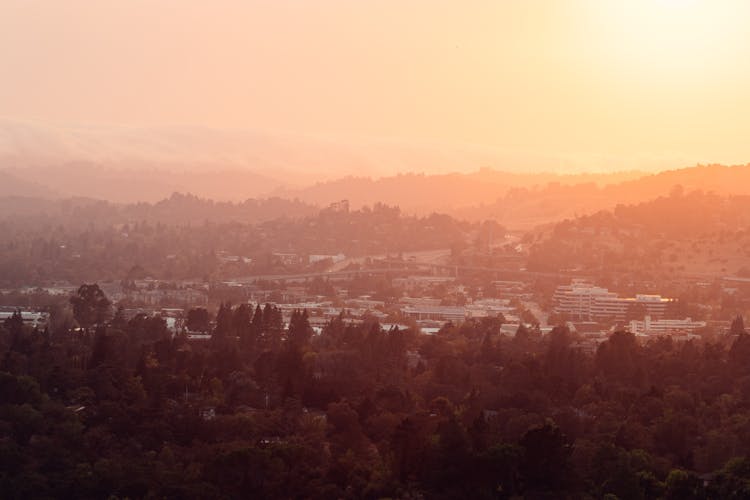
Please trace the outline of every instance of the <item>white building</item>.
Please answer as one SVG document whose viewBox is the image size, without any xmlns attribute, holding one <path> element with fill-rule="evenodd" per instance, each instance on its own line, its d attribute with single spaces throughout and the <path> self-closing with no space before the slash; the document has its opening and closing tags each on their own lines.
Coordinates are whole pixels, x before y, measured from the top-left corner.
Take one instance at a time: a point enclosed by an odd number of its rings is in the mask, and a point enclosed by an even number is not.
<svg viewBox="0 0 750 500">
<path fill-rule="evenodd" d="M 512 314 L 515 310 L 515 308 L 509 305 L 510 300 L 500 299 L 479 299 L 466 306 L 466 312 L 468 317 L 476 318 L 487 317 L 496 317 L 500 314 L 507 315 Z"/>
<path fill-rule="evenodd" d="M 634 320 L 630 321 L 629 326 L 630 331 L 637 335 L 666 335 L 680 333 L 692 333 L 701 328 L 706 326 L 706 321 L 694 321 L 690 318 L 680 319 L 667 319 L 653 320 L 647 314 L 643 321 Z"/>
<path fill-rule="evenodd" d="M 575 317 L 589 319 L 606 318 L 625 319 L 628 308 L 633 305 L 639 305 L 643 306 L 647 314 L 655 318 L 663 317 L 670 300 L 657 295 L 639 294 L 631 298 L 623 298 L 605 288 L 595 286 L 584 281 L 576 280 L 569 285 L 562 285 L 557 288 L 553 296 L 556 305 L 555 312 L 568 314 Z"/>
</svg>

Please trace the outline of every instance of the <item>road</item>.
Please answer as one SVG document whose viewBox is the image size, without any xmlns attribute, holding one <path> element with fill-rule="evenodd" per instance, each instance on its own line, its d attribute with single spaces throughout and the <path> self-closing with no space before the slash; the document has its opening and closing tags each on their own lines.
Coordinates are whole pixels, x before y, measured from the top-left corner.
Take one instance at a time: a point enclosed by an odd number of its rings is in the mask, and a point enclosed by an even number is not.
<svg viewBox="0 0 750 500">
<path fill-rule="evenodd" d="M 442 260 L 444 263 L 446 258 L 450 257 L 451 249 L 438 249 L 434 250 L 407 252 L 402 253 L 403 260 L 421 263 L 438 263 Z M 340 271 L 352 264 L 363 264 L 367 259 L 376 260 L 383 260 L 391 256 L 391 254 L 380 254 L 376 255 L 371 255 L 347 258 L 342 261 L 335 264 L 329 268 L 329 271 L 334 272 Z"/>
</svg>

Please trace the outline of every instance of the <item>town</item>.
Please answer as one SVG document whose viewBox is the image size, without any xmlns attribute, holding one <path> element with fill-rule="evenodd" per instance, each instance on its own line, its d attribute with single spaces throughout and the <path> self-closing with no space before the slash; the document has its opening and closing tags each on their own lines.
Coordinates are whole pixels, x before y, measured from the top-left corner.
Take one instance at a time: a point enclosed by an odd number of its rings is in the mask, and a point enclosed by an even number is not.
<svg viewBox="0 0 750 500">
<path fill-rule="evenodd" d="M 522 268 L 490 268 L 455 263 L 478 259 L 470 252 L 457 258 L 449 249 L 418 252 L 397 256 L 376 256 L 348 258 L 342 253 L 331 255 L 315 254 L 273 253 L 272 257 L 293 271 L 287 274 L 243 276 L 218 281 L 190 280 L 166 280 L 148 277 L 96 283 L 113 304 L 112 314 L 116 311 L 128 321 L 137 315 L 162 318 L 173 336 L 183 336 L 190 340 L 208 340 L 216 326 L 215 314 L 222 305 L 271 305 L 280 309 L 286 329 L 294 311 L 305 310 L 316 334 L 331 320 L 342 315 L 347 323 L 358 324 L 373 318 L 386 328 L 412 329 L 420 334 L 435 335 L 448 323 L 458 325 L 467 320 L 486 318 L 499 319 L 499 334 L 512 337 L 520 327 L 537 329 L 541 335 L 549 333 L 555 326 L 564 325 L 577 335 L 577 346 L 591 354 L 615 330 L 631 331 L 642 343 L 665 334 L 677 341 L 728 335 L 734 316 L 726 316 L 726 305 L 695 307 L 679 295 L 692 292 L 694 287 L 717 290 L 735 305 L 750 300 L 750 279 L 728 276 L 686 287 L 674 282 L 667 282 L 664 288 L 676 294 L 668 296 L 652 293 L 659 288 L 655 283 L 639 283 L 647 292 L 624 296 L 593 283 L 590 278 L 530 272 Z M 54 282 L 32 287 L 0 290 L 0 321 L 19 311 L 25 323 L 40 330 L 46 328 L 50 320 L 50 304 L 64 301 L 79 288 L 72 283 Z M 190 312 L 203 311 L 209 321 L 197 330 L 186 322 Z M 251 262 L 253 258 L 228 255 L 220 250 L 217 262 Z M 637 285 L 629 283 L 626 289 L 637 290 Z M 523 262 L 516 253 L 515 264 Z"/>
<path fill-rule="evenodd" d="M 750 499 L 750 249 L 750 2 L 741 0 L 325 1 L 1 0 L 0 13 L 0 500 L 235 500 L 724 500 Z"/>
</svg>

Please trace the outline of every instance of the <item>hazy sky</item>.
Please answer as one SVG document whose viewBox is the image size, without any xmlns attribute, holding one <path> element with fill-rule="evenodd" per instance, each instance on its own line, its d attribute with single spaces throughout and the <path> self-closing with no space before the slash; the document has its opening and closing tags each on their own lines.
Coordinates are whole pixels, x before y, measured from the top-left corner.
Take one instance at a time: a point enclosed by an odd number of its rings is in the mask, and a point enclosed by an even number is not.
<svg viewBox="0 0 750 500">
<path fill-rule="evenodd" d="M 699 162 L 745 163 L 750 161 L 750 2 L 713 0 L 541 1 L 331 0 L 327 1 L 173 0 L 0 0 L 0 115 L 14 119 L 64 123 L 151 126 L 186 124 L 220 128 L 265 130 L 341 138 L 388 138 L 407 143 L 471 144 L 513 154 L 560 156 L 573 168 L 606 168 L 609 161 L 622 167 L 682 166 Z"/>
</svg>

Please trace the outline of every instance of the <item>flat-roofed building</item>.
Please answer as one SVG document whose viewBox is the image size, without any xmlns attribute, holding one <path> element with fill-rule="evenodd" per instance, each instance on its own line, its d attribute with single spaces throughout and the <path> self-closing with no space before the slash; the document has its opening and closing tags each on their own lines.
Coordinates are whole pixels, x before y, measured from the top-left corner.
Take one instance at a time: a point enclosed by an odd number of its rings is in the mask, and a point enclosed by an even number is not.
<svg viewBox="0 0 750 500">
<path fill-rule="evenodd" d="M 575 281 L 569 285 L 562 285 L 557 288 L 553 296 L 555 303 L 555 312 L 567 314 L 577 318 L 590 319 L 613 318 L 617 320 L 624 320 L 630 307 L 637 306 L 642 307 L 646 314 L 654 318 L 662 318 L 665 314 L 667 305 L 672 301 L 659 295 L 643 294 L 638 294 L 634 297 L 625 298 L 621 297 L 616 293 L 583 281 Z"/>
<path fill-rule="evenodd" d="M 462 321 L 466 318 L 466 311 L 464 307 L 454 306 L 413 305 L 402 307 L 401 311 L 404 315 L 419 321 L 420 320 Z"/>
<path fill-rule="evenodd" d="M 706 327 L 707 323 L 704 321 L 693 321 L 690 317 L 683 319 L 667 319 L 653 320 L 648 314 L 642 321 L 636 320 L 629 321 L 629 328 L 631 332 L 637 335 L 664 335 L 688 333 L 692 333 L 701 328 Z"/>
</svg>

